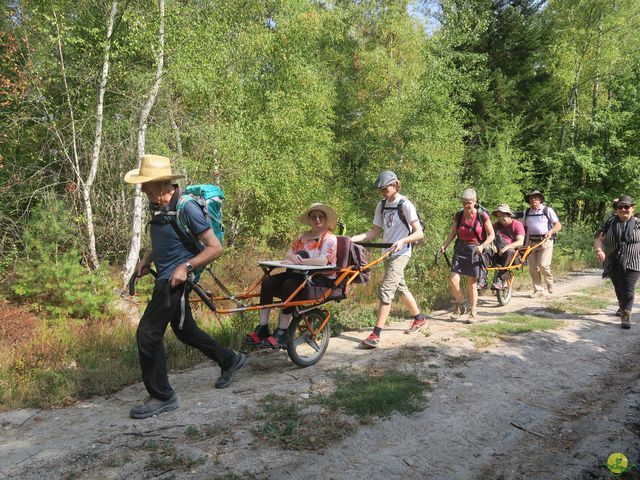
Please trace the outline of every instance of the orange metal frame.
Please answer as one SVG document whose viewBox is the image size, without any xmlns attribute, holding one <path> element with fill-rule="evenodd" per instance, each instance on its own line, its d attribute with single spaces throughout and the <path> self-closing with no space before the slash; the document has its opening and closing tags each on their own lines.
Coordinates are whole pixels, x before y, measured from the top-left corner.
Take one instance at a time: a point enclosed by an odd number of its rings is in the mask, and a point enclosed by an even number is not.
<svg viewBox="0 0 640 480">
<path fill-rule="evenodd" d="M 255 304 L 243 306 L 239 306 L 235 308 L 216 308 L 215 313 L 220 314 L 228 314 L 252 311 L 257 311 L 268 308 L 311 307 L 325 303 L 335 289 L 342 285 L 342 288 L 347 288 L 356 278 L 360 273 L 360 271 L 370 269 L 385 259 L 392 252 L 388 251 L 377 259 L 367 264 L 358 270 L 351 267 L 345 268 L 327 268 L 327 270 L 315 271 L 311 274 L 307 271 L 301 270 L 300 273 L 305 275 L 305 278 L 293 293 L 286 299 L 279 303 L 265 304 Z M 333 282 L 333 286 L 327 289 L 321 298 L 306 300 L 293 300 L 300 291 L 307 285 L 314 275 L 330 272 L 336 272 L 337 277 Z M 225 296 L 218 296 L 208 295 L 213 302 L 225 302 L 241 300 L 247 300 L 261 296 L 255 291 L 274 268 L 263 267 L 264 273 L 261 278 L 241 293 L 237 295 Z M 328 315 L 321 326 L 313 334 L 320 332 L 329 320 Z M 189 300 L 195 303 L 204 301 L 196 296 Z M 311 326 L 307 323 L 307 327 L 312 331 Z"/>
</svg>

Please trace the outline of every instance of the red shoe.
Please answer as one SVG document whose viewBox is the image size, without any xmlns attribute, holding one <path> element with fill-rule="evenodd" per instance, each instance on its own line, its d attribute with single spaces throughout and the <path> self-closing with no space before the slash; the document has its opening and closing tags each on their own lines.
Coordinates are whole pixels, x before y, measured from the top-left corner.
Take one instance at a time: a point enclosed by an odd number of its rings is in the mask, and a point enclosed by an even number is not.
<svg viewBox="0 0 640 480">
<path fill-rule="evenodd" d="M 425 319 L 421 319 L 423 320 L 414 320 L 412 324 L 409 329 L 406 330 L 405 333 L 408 334 L 414 333 L 419 331 L 427 325 L 427 320 Z"/>
<path fill-rule="evenodd" d="M 365 347 L 373 349 L 378 347 L 381 341 L 380 340 L 379 336 L 374 333 L 371 333 L 362 343 Z"/>
</svg>

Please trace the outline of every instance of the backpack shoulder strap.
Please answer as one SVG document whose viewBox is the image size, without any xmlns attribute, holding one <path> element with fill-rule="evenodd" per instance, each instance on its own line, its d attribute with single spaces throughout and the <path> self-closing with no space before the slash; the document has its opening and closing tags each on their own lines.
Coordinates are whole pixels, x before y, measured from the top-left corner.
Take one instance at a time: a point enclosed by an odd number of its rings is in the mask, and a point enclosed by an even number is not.
<svg viewBox="0 0 640 480">
<path fill-rule="evenodd" d="M 405 202 L 405 199 L 401 199 L 397 205 L 398 213 L 400 219 L 405 226 L 411 235 L 412 229 L 406 219 L 406 216 L 404 215 L 403 206 Z"/>
</svg>

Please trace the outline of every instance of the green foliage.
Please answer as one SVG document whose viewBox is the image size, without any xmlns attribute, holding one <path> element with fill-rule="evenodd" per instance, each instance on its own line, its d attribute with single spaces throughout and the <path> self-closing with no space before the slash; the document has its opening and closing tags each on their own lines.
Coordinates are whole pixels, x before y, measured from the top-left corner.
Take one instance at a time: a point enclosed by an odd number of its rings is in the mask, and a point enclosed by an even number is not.
<svg viewBox="0 0 640 480">
<path fill-rule="evenodd" d="M 115 297 L 115 286 L 106 265 L 95 271 L 91 271 L 84 265 L 77 239 L 77 231 L 73 224 L 69 208 L 64 202 L 51 196 L 46 202 L 35 210 L 24 234 L 25 249 L 16 263 L 15 272 L 15 280 L 11 286 L 11 290 L 17 297 L 37 304 L 54 317 L 69 316 L 79 318 L 94 319 L 110 313 Z"/>
</svg>

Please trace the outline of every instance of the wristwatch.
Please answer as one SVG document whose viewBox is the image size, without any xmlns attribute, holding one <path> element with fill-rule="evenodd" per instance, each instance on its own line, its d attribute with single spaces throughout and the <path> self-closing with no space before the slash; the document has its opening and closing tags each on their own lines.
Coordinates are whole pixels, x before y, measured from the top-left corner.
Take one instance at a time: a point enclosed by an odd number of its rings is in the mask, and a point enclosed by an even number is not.
<svg viewBox="0 0 640 480">
<path fill-rule="evenodd" d="M 194 269 L 194 268 L 191 263 L 187 262 L 184 263 L 186 264 L 184 264 L 188 273 L 192 273 Z"/>
</svg>

